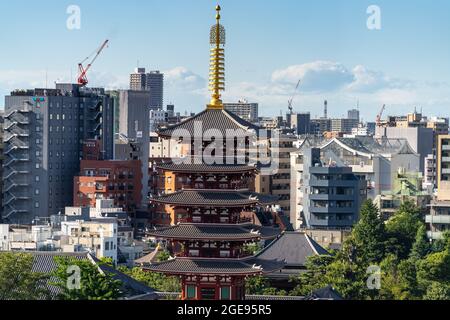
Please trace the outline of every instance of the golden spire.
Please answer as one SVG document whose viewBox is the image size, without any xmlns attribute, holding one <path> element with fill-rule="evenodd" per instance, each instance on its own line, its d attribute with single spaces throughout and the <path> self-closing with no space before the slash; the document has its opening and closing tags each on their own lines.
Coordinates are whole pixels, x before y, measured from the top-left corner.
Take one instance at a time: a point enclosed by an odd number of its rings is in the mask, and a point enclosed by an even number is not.
<svg viewBox="0 0 450 320">
<path fill-rule="evenodd" d="M 225 90 L 224 63 L 225 28 L 220 24 L 221 14 L 220 16 L 221 7 L 217 4 L 216 9 L 217 13 L 216 18 L 217 23 L 211 27 L 210 37 L 211 51 L 210 65 L 209 82 L 209 89 L 212 93 L 212 97 L 209 106 L 208 104 L 208 109 L 223 109 L 223 105 L 220 92 Z"/>
</svg>

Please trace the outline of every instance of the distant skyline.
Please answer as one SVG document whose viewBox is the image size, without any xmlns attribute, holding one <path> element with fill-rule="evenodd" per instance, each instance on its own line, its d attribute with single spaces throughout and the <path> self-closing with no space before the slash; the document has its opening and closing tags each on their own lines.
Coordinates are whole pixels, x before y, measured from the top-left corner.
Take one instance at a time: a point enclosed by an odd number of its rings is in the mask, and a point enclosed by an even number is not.
<svg viewBox="0 0 450 320">
<path fill-rule="evenodd" d="M 259 103 L 261 116 L 275 116 L 287 112 L 288 101 L 298 80 L 302 78 L 302 85 L 294 101 L 294 110 L 298 112 L 310 112 L 313 117 L 322 115 L 324 99 L 328 100 L 329 115 L 333 117 L 347 116 L 347 110 L 356 107 L 358 101 L 363 120 L 373 121 L 382 104 L 387 104 L 386 114 L 401 114 L 418 109 L 429 115 L 449 116 L 450 98 L 450 0 L 427 1 L 423 0 L 320 0 L 312 1 L 292 0 L 270 1 L 244 0 L 222 0 L 222 21 L 227 31 L 225 102 L 235 102 L 240 98 Z M 17 0 L 13 2 L 0 1 L 0 107 L 4 107 L 4 96 L 14 89 L 53 86 L 55 81 L 63 82 L 76 81 L 77 63 L 97 48 L 103 40 L 110 39 L 110 45 L 98 60 L 89 75 L 90 85 L 114 89 L 128 89 L 129 75 L 138 65 L 149 70 L 160 70 L 165 73 L 165 104 L 174 103 L 178 112 L 200 112 L 209 100 L 209 94 L 206 88 L 209 57 L 209 28 L 214 22 L 214 8 L 217 1 L 205 0 L 131 0 L 127 1 L 43 0 L 36 2 Z M 70 30 L 66 27 L 67 9 L 71 5 L 78 5 L 81 10 L 81 30 Z M 370 5 L 377 5 L 381 11 L 381 30 L 368 30 L 366 23 L 369 15 L 366 11 Z"/>
</svg>

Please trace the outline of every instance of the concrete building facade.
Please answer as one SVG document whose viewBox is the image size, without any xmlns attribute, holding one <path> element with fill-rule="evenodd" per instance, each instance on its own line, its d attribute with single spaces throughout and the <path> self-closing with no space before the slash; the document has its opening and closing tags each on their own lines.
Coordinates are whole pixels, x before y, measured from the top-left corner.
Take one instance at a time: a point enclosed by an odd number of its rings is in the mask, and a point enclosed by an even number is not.
<svg viewBox="0 0 450 320">
<path fill-rule="evenodd" d="M 80 175 L 74 178 L 74 185 L 73 206 L 84 206 L 95 207 L 97 199 L 113 199 L 115 206 L 123 208 L 126 212 L 131 213 L 142 203 L 142 182 L 141 161 L 137 160 L 119 161 L 115 160 L 101 161 L 96 161 L 82 160 L 80 166 Z"/>
<path fill-rule="evenodd" d="M 319 148 L 313 148 L 305 150 L 303 158 L 303 182 L 301 187 L 303 190 L 303 214 L 305 228 L 318 229 L 341 228 L 350 228 L 358 221 L 360 208 L 367 195 L 366 190 L 367 183 L 352 172 L 352 168 L 346 167 L 328 166 L 324 166 L 321 160 L 321 152 Z"/>
<path fill-rule="evenodd" d="M 253 123 L 257 123 L 258 121 L 258 103 L 249 103 L 245 100 L 241 100 L 237 103 L 224 103 L 224 108 L 229 111 L 237 115 L 241 118 L 245 120 Z"/>
<path fill-rule="evenodd" d="M 102 89 L 82 88 L 75 84 L 57 84 L 55 89 L 38 89 L 12 92 L 6 99 L 5 108 L 5 124 L 4 129 L 5 159 L 3 177 L 4 186 L 3 199 L 3 218 L 16 223 L 29 223 L 36 216 L 44 217 L 56 214 L 72 203 L 73 187 L 72 178 L 79 170 L 79 162 L 82 157 L 83 141 L 90 139 L 97 140 L 101 148 L 102 158 L 107 159 L 113 158 L 113 101 Z"/>
</svg>

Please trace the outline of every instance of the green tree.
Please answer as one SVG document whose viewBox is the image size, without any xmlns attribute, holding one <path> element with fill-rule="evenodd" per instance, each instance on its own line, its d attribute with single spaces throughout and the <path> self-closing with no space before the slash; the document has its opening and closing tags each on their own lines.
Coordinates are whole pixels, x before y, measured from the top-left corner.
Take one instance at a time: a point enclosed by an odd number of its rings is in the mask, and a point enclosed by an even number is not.
<svg viewBox="0 0 450 320">
<path fill-rule="evenodd" d="M 0 252 L 0 300 L 29 300 L 50 299 L 50 293 L 47 287 L 48 275 L 32 271 L 33 263 L 33 256 L 27 253 L 7 252 Z"/>
<path fill-rule="evenodd" d="M 450 287 L 448 284 L 437 282 L 432 282 L 430 286 L 428 288 L 426 293 L 423 298 L 425 300 L 450 300 Z"/>
<path fill-rule="evenodd" d="M 386 232 L 387 230 L 390 245 L 387 245 L 386 251 L 397 255 L 401 258 L 407 258 L 415 241 L 418 230 L 421 225 L 423 225 L 420 215 L 420 209 L 415 204 L 410 201 L 405 201 L 391 218 L 386 223 Z"/>
<path fill-rule="evenodd" d="M 166 250 L 162 251 L 157 254 L 157 262 L 161 262 L 169 260 L 171 257 L 170 253 Z"/>
<path fill-rule="evenodd" d="M 161 292 L 181 292 L 181 284 L 179 278 L 175 277 L 170 277 L 160 273 L 145 271 L 138 267 L 130 269 L 126 267 L 119 267 L 119 271 L 128 275 L 137 281 L 141 282 L 154 289 Z"/>
<path fill-rule="evenodd" d="M 55 261 L 57 264 L 57 269 L 52 273 L 57 279 L 54 284 L 60 288 L 61 292 L 59 295 L 59 299 L 64 300 L 115 300 L 121 297 L 124 294 L 121 292 L 122 282 L 118 280 L 115 280 L 111 274 L 100 272 L 98 266 L 86 260 L 79 260 L 67 257 L 54 257 Z M 73 274 L 68 273 L 69 268 L 74 266 L 79 268 L 80 272 L 80 288 L 70 288 L 68 285 L 69 279 Z"/>
<path fill-rule="evenodd" d="M 423 285 L 427 287 L 432 282 L 450 283 L 450 250 L 446 249 L 447 250 L 430 254 L 420 261 L 419 261 L 417 265 L 418 269 L 417 273 L 418 279 Z"/>
<path fill-rule="evenodd" d="M 263 248 L 257 243 L 251 243 L 243 246 L 243 249 L 244 253 L 252 255 L 254 255 Z"/>
<path fill-rule="evenodd" d="M 269 281 L 264 277 L 262 276 L 251 276 L 246 279 L 246 294 L 251 295 L 263 295 L 265 290 L 270 287 Z"/>
<path fill-rule="evenodd" d="M 380 217 L 378 208 L 373 203 L 370 199 L 364 202 L 361 208 L 360 215 L 360 219 L 352 231 L 353 245 L 354 243 L 356 252 L 355 252 L 360 264 L 364 266 L 381 261 L 384 255 L 385 229 L 384 223 Z"/>
<path fill-rule="evenodd" d="M 295 288 L 290 292 L 291 295 L 300 296 L 308 296 L 314 291 L 318 289 L 326 287 L 329 284 L 325 282 L 325 277 L 327 273 L 327 268 L 336 258 L 332 256 L 322 255 L 316 256 L 314 255 L 307 258 L 305 265 L 306 271 L 302 273 L 298 276 L 291 279 L 290 281 L 296 284 Z"/>
<path fill-rule="evenodd" d="M 419 227 L 416 234 L 415 242 L 414 242 L 410 253 L 410 257 L 414 260 L 419 260 L 425 257 L 430 251 L 430 243 L 427 237 L 426 229 L 424 224 L 422 223 Z"/>
<path fill-rule="evenodd" d="M 381 286 L 378 299 L 391 300 L 407 300 L 416 299 L 420 297 L 422 293 L 417 289 L 416 270 L 414 261 L 412 259 L 402 260 L 394 255 L 389 255 L 380 263 L 381 275 Z"/>
</svg>

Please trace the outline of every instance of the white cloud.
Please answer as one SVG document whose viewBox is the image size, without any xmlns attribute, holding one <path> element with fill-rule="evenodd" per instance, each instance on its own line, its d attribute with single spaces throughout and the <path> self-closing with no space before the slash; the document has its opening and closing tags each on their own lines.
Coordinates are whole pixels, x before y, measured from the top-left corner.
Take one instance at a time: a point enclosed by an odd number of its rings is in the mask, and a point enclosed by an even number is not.
<svg viewBox="0 0 450 320">
<path fill-rule="evenodd" d="M 192 90 L 201 89 L 205 87 L 206 83 L 205 79 L 188 69 L 184 67 L 179 66 L 169 70 L 164 71 L 165 83 L 168 86 L 177 87 L 175 88 L 186 90 Z"/>
<path fill-rule="evenodd" d="M 297 83 L 298 79 L 302 81 L 301 87 L 303 91 L 314 92 L 323 92 L 335 90 L 342 88 L 343 86 L 351 84 L 354 80 L 354 75 L 343 65 L 339 63 L 327 61 L 316 61 L 309 63 L 290 66 L 284 69 L 274 71 L 272 75 L 272 82 L 277 83 Z"/>
</svg>

